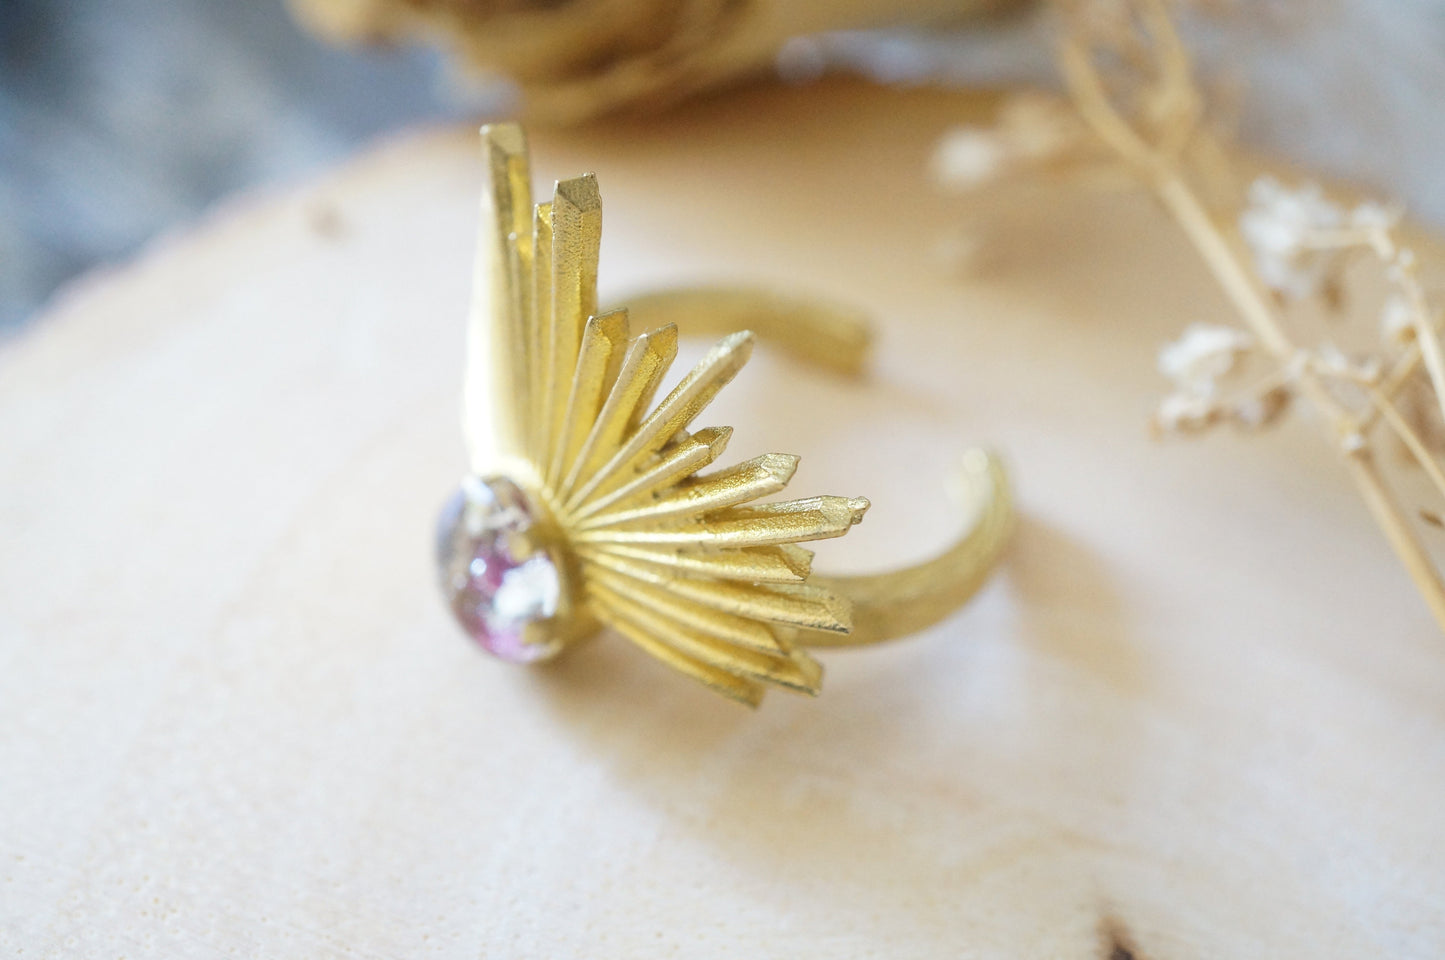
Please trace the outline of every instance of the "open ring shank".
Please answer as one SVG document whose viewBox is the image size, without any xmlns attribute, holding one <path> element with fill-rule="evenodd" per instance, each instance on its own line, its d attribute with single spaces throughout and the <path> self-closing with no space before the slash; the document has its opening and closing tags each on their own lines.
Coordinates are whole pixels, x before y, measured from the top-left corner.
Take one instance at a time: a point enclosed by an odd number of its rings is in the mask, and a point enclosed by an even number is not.
<svg viewBox="0 0 1445 960">
<path fill-rule="evenodd" d="M 902 569 L 876 574 L 849 576 L 813 576 L 810 581 L 848 597 L 853 603 L 853 628 L 849 634 L 800 633 L 796 641 L 810 647 L 841 647 L 862 645 L 910 635 L 938 623 L 970 599 L 988 579 L 1007 544 L 1015 520 L 1005 467 L 996 455 L 978 449 L 967 451 L 960 475 L 967 485 L 967 495 L 977 503 L 977 519 L 964 535 L 938 557 Z"/>
</svg>

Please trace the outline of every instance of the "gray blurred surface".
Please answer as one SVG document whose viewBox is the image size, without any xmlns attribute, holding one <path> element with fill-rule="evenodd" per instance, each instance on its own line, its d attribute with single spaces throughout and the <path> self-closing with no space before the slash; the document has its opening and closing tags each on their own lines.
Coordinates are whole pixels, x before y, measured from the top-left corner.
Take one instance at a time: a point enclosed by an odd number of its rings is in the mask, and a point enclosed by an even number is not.
<svg viewBox="0 0 1445 960">
<path fill-rule="evenodd" d="M 1325 174 L 1361 183 L 1437 226 L 1445 227 L 1445 0 L 1179 0 L 1185 37 L 1210 92 L 1236 102 L 1239 139 L 1257 150 L 1298 161 Z M 876 64 L 878 74 L 906 80 L 929 76 L 964 83 L 1054 83 L 1049 15 L 1043 11 L 978 30 L 926 39 L 850 37 L 833 40 L 858 62 Z"/>
<path fill-rule="evenodd" d="M 364 55 L 328 49 L 295 28 L 279 0 L 0 0 L 0 335 L 22 323 L 62 281 L 93 264 L 121 259 L 158 232 L 192 218 L 218 197 L 249 186 L 292 179 L 331 163 L 384 130 L 462 112 L 440 90 L 436 55 L 417 50 Z"/>
<path fill-rule="evenodd" d="M 93 265 L 123 258 L 156 233 L 190 220 L 221 196 L 252 186 L 295 179 L 339 159 L 385 131 L 430 120 L 459 117 L 501 103 L 502 91 L 461 104 L 436 55 L 419 49 L 358 53 L 334 50 L 300 33 L 278 0 L 0 0 L 0 338 L 17 329 L 61 282 Z M 1192 18 L 1190 34 L 1208 71 L 1248 85 L 1240 128 L 1247 143 L 1371 185 L 1439 225 L 1445 218 L 1445 0 L 1262 0 L 1239 3 L 1228 18 Z M 898 82 L 1049 83 L 1052 75 L 1045 17 L 1022 14 L 990 27 L 951 34 L 848 34 L 823 38 L 812 47 L 824 60 Z"/>
</svg>

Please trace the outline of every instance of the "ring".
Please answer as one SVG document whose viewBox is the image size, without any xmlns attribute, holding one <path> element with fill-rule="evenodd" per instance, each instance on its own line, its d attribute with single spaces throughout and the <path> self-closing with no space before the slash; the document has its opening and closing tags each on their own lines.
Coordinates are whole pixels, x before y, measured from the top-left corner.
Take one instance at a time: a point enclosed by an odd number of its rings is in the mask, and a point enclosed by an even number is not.
<svg viewBox="0 0 1445 960">
<path fill-rule="evenodd" d="M 526 134 L 514 123 L 481 128 L 488 172 L 468 332 L 463 417 L 470 471 L 439 517 L 437 557 L 444 591 L 457 620 L 481 647 L 506 661 L 544 661 L 607 626 L 659 660 L 735 700 L 756 706 L 769 685 L 817 695 L 823 670 L 806 648 L 862 645 L 914 633 L 939 621 L 970 598 L 988 577 L 1006 544 L 1014 518 L 1006 476 L 998 457 L 975 449 L 965 456 L 961 475 L 977 513 L 973 527 L 940 556 L 915 566 L 873 575 L 826 577 L 811 574 L 812 554 L 798 544 L 844 535 L 865 516 L 868 499 L 832 496 L 760 502 L 786 488 L 799 458 L 774 452 L 705 473 L 723 454 L 731 428 L 691 426 L 746 362 L 757 330 L 803 358 L 844 371 L 860 370 L 869 345 L 868 325 L 847 308 L 746 289 L 680 290 L 641 297 L 628 309 L 599 310 L 596 296 L 602 201 L 592 174 L 557 182 L 552 201 L 533 205 Z M 676 353 L 680 326 L 691 332 L 735 331 L 744 323 L 753 329 L 729 333 L 659 401 L 653 402 Z"/>
</svg>

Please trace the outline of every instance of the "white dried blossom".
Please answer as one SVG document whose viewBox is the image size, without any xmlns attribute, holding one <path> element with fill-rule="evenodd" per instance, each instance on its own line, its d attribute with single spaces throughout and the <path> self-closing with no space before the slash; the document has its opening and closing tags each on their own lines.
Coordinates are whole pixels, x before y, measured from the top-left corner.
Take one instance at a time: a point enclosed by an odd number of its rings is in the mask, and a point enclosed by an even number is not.
<svg viewBox="0 0 1445 960">
<path fill-rule="evenodd" d="M 1326 374 L 1336 376 L 1348 376 L 1352 373 L 1353 369 L 1349 359 L 1337 345 L 1330 341 L 1323 341 L 1315 349 L 1315 368 Z"/>
<path fill-rule="evenodd" d="M 1341 450 L 1347 454 L 1356 454 L 1365 451 L 1370 446 L 1367 438 L 1358 431 L 1354 431 L 1341 436 L 1339 441 Z"/>
<path fill-rule="evenodd" d="M 974 126 L 964 126 L 948 131 L 940 142 L 933 157 L 933 174 L 940 184 L 962 191 L 974 189 L 996 179 L 1002 172 L 1010 157 L 1010 150 L 998 130 Z"/>
<path fill-rule="evenodd" d="M 1152 421 L 1156 430 L 1166 433 L 1179 434 L 1197 433 L 1214 425 L 1220 418 L 1222 411 L 1209 399 L 1183 392 L 1176 392 L 1168 395 L 1162 400 Z"/>
<path fill-rule="evenodd" d="M 1386 270 L 1387 279 L 1394 284 L 1403 284 L 1412 282 L 1412 275 L 1417 263 L 1417 259 L 1413 250 L 1408 248 L 1401 248 L 1389 264 Z"/>
<path fill-rule="evenodd" d="M 1293 395 L 1291 391 L 1284 387 L 1277 387 L 1261 394 L 1241 400 L 1232 406 L 1231 415 L 1236 424 L 1247 429 L 1261 429 L 1272 424 L 1287 410 Z"/>
<path fill-rule="evenodd" d="M 1161 350 L 1158 359 L 1158 369 L 1165 376 L 1174 381 L 1182 393 L 1201 398 L 1211 398 L 1217 391 L 1217 380 L 1232 371 L 1240 357 L 1253 347 L 1253 339 L 1248 333 L 1233 327 L 1197 323 L 1189 326 L 1182 337 Z"/>
<path fill-rule="evenodd" d="M 1349 217 L 1350 226 L 1360 230 L 1377 231 L 1386 231 L 1394 229 L 1398 224 L 1402 214 L 1399 208 L 1386 206 L 1372 201 L 1364 201 L 1351 210 Z"/>
<path fill-rule="evenodd" d="M 1267 175 L 1254 181 L 1249 190 L 1249 203 L 1239 218 L 1239 229 L 1253 256 L 1257 273 L 1266 286 L 1288 297 L 1302 299 L 1319 293 L 1327 277 L 1334 258 L 1310 246 L 1312 238 L 1320 233 L 1339 229 L 1347 221 L 1344 209 L 1327 199 L 1317 184 L 1305 183 L 1293 191 Z"/>
<path fill-rule="evenodd" d="M 1400 346 L 1408 344 L 1415 336 L 1413 313 L 1405 298 L 1399 293 L 1393 293 L 1386 300 L 1381 310 L 1380 321 L 1382 338 L 1385 343 Z"/>
<path fill-rule="evenodd" d="M 1332 380 L 1336 388 L 1347 395 L 1359 385 L 1379 383 L 1384 371 L 1383 361 L 1377 356 L 1367 356 L 1359 360 L 1353 359 L 1331 342 L 1325 341 L 1314 348 L 1311 368 L 1316 372 Z"/>
</svg>

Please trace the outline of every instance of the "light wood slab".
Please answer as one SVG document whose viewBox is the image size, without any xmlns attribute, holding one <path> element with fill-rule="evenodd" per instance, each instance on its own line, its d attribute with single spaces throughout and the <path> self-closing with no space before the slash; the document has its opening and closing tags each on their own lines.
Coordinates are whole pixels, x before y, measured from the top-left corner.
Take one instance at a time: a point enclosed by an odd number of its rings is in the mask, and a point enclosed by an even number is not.
<svg viewBox="0 0 1445 960">
<path fill-rule="evenodd" d="M 982 440 L 1011 458 L 1025 516 L 1007 569 L 968 610 L 921 637 L 876 650 L 830 654 L 820 701 L 774 694 L 757 714 L 720 700 L 608 636 L 551 668 L 529 671 L 489 660 L 464 641 L 439 599 L 430 558 L 433 513 L 464 468 L 458 416 L 463 330 L 481 170 L 474 130 L 420 131 L 295 191 L 238 201 L 130 265 L 80 283 L 0 359 L 0 951 L 28 957 L 1008 957 L 1113 958 L 1441 956 L 1445 944 L 1445 645 L 1310 422 L 1263 437 L 1152 444 L 1143 425 L 1163 386 L 1152 369 L 1158 344 L 1227 310 L 1163 216 L 1144 200 L 1050 194 L 1009 211 L 981 275 L 956 279 L 932 256 L 939 239 L 976 211 L 932 191 L 924 167 L 937 134 L 980 104 L 959 96 L 842 86 L 756 92 L 643 125 L 533 136 L 542 178 L 596 170 L 606 203 L 602 274 L 605 296 L 679 280 L 767 280 L 865 305 L 883 324 L 871 375 L 851 383 L 762 351 L 710 419 L 738 426 L 731 453 L 801 452 L 798 488 L 872 497 L 866 524 L 820 554 L 819 567 L 859 570 L 924 556 L 954 534 L 924 519 L 958 450 Z M 857 418 L 849 432 L 819 432 L 821 404 Z"/>
</svg>

